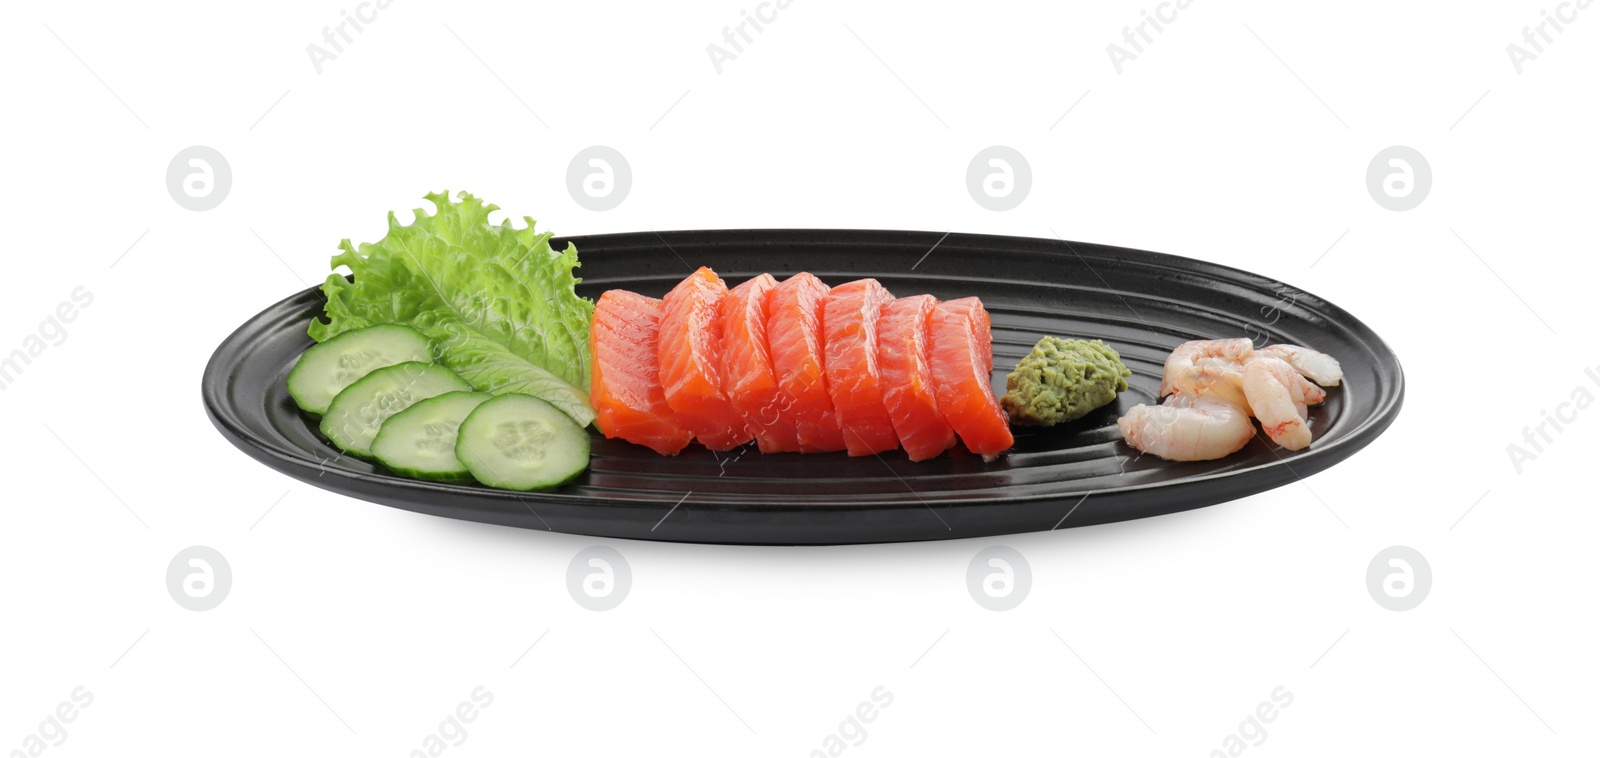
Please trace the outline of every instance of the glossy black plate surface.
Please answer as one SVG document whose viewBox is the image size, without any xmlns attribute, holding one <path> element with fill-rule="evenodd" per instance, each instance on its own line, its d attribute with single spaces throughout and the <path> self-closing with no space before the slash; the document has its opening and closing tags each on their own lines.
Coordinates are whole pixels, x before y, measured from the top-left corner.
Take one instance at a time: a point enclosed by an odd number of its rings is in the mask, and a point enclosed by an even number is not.
<svg viewBox="0 0 1600 758">
<path fill-rule="evenodd" d="M 931 540 L 1047 530 L 1146 517 L 1211 505 L 1290 483 L 1343 461 L 1383 432 L 1400 411 L 1404 379 L 1396 355 L 1366 325 L 1335 305 L 1291 286 L 1238 270 L 1177 256 L 1056 240 L 926 232 L 826 230 L 728 230 L 621 234 L 568 238 L 581 252 L 582 296 L 620 287 L 659 297 L 698 265 L 710 265 L 732 284 L 764 271 L 780 277 L 806 269 L 832 284 L 873 276 L 898 295 L 930 293 L 940 298 L 980 296 L 993 317 L 996 394 L 1003 392 L 1006 374 L 1044 334 L 1102 339 L 1117 349 L 1134 374 L 1119 401 L 1065 428 L 1018 430 L 1016 448 L 993 464 L 959 453 L 915 464 L 899 453 L 852 459 L 843 453 L 762 455 L 751 446 L 720 455 L 694 445 L 674 458 L 594 434 L 591 470 L 556 492 L 519 494 L 466 485 L 425 483 L 390 475 L 375 465 L 339 455 L 288 397 L 284 377 L 310 341 L 305 326 L 323 307 L 319 290 L 302 291 L 252 318 L 220 344 L 205 371 L 202 390 L 207 413 L 224 436 L 250 456 L 298 480 L 360 499 L 429 514 L 512 526 L 614 537 L 711 543 L 820 544 Z M 1186 339 L 1239 337 L 1311 345 L 1340 359 L 1346 379 L 1313 414 L 1313 447 L 1293 453 L 1274 447 L 1260 434 L 1245 449 L 1219 462 L 1175 463 L 1140 455 L 1121 441 L 1114 422 L 1127 406 L 1154 401 L 1165 355 Z"/>
</svg>

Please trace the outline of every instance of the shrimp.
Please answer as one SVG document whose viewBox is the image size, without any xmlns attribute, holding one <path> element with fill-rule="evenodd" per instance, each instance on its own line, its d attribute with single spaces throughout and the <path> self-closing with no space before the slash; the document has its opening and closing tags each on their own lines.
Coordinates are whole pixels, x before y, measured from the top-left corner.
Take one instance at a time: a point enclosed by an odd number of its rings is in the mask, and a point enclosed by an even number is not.
<svg viewBox="0 0 1600 758">
<path fill-rule="evenodd" d="M 1338 386 L 1342 379 L 1342 369 L 1338 361 L 1333 357 L 1309 348 L 1286 344 L 1274 344 L 1256 351 L 1256 355 L 1264 355 L 1281 359 L 1292 366 L 1302 375 L 1323 387 L 1331 387 Z"/>
<path fill-rule="evenodd" d="M 1278 358 L 1262 356 L 1251 360 L 1244 366 L 1242 388 L 1249 402 L 1250 413 L 1260 421 L 1263 430 L 1272 441 L 1289 450 L 1300 450 L 1309 446 L 1312 439 L 1306 406 L 1320 404 L 1325 398 L 1324 391 L 1301 376 L 1292 365 Z"/>
<path fill-rule="evenodd" d="M 1205 387 L 1211 381 L 1219 380 L 1221 375 L 1208 379 L 1202 376 L 1202 368 L 1211 367 L 1214 372 L 1225 370 L 1228 365 L 1241 363 L 1253 354 L 1252 341 L 1246 337 L 1233 339 L 1201 340 L 1186 342 L 1175 348 L 1165 363 L 1163 380 L 1159 392 L 1160 397 L 1182 391 L 1197 394 L 1206 394 L 1196 389 Z"/>
<path fill-rule="evenodd" d="M 1247 426 L 1252 415 L 1276 444 L 1293 451 L 1310 446 L 1311 434 L 1307 406 L 1323 403 L 1327 394 L 1316 385 L 1337 386 L 1342 379 L 1342 370 L 1336 358 L 1298 345 L 1276 344 L 1255 351 L 1249 338 L 1188 341 L 1175 349 L 1165 364 L 1160 394 L 1169 398 L 1160 408 L 1136 407 L 1118 422 L 1131 446 L 1174 460 L 1204 460 L 1225 455 L 1243 446 L 1250 439 L 1228 436 L 1238 433 L 1234 416 L 1240 416 Z M 1217 455 L 1209 454 L 1231 444 L 1236 445 Z M 1155 450 L 1171 448 L 1176 458 Z"/>
<path fill-rule="evenodd" d="M 1210 357 L 1199 359 L 1189 366 L 1182 366 L 1172 375 L 1168 389 L 1174 395 L 1212 396 L 1242 408 L 1249 408 L 1248 401 L 1242 389 L 1244 363 L 1222 358 Z"/>
<path fill-rule="evenodd" d="M 1160 405 L 1136 405 L 1118 420 L 1118 427 L 1127 443 L 1136 449 L 1173 461 L 1196 461 L 1222 458 L 1244 447 L 1256 432 L 1248 414 L 1240 407 L 1212 396 L 1202 395 L 1177 394 L 1169 397 Z"/>
</svg>

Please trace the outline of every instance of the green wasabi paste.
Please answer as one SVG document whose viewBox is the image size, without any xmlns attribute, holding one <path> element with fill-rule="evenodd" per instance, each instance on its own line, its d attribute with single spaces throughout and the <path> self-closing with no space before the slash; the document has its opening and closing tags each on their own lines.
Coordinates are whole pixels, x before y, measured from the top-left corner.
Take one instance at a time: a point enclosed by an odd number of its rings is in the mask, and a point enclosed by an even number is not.
<svg viewBox="0 0 1600 758">
<path fill-rule="evenodd" d="M 1078 419 L 1116 399 L 1117 393 L 1128 389 L 1126 378 L 1132 373 L 1123 365 L 1117 352 L 1099 340 L 1087 341 L 1045 336 L 1007 377 L 1007 393 L 999 400 L 1013 424 L 1028 426 L 1050 426 Z"/>
</svg>

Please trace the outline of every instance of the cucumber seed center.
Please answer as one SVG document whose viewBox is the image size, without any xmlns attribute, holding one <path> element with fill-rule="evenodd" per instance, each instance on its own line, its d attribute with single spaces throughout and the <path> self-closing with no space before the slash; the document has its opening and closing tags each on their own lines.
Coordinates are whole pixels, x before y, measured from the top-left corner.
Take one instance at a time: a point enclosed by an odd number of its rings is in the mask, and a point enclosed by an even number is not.
<svg viewBox="0 0 1600 758">
<path fill-rule="evenodd" d="M 501 422 L 497 427 L 493 439 L 493 444 L 505 457 L 522 462 L 540 462 L 545 456 L 545 445 L 555 437 L 555 433 L 547 424 L 531 420 Z"/>
<path fill-rule="evenodd" d="M 330 376 L 332 385 L 341 389 L 366 375 L 370 370 L 370 366 L 375 360 L 376 356 L 369 351 L 361 350 L 354 350 L 340 356 L 338 362 L 338 369 Z"/>
<path fill-rule="evenodd" d="M 415 442 L 418 449 L 430 454 L 442 454 L 448 452 L 453 454 L 456 444 L 457 433 L 448 424 L 438 423 L 429 423 L 424 426 L 422 436 Z"/>
</svg>

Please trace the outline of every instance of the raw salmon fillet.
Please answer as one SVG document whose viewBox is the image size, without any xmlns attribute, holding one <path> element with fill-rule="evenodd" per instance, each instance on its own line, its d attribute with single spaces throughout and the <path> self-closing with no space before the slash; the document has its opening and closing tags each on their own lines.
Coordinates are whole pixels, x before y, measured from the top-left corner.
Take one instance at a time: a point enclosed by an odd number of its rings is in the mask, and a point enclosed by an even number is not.
<svg viewBox="0 0 1600 758">
<path fill-rule="evenodd" d="M 956 435 L 938 406 L 930 362 L 928 327 L 930 314 L 938 305 L 938 300 L 928 294 L 896 299 L 884 305 L 877 321 L 878 363 L 881 377 L 883 401 L 901 445 L 913 462 L 936 457 L 956 443 Z"/>
<path fill-rule="evenodd" d="M 835 411 L 844 430 L 846 448 L 853 457 L 897 449 L 899 440 L 884 402 L 879 366 L 876 324 L 883 304 L 893 300 L 893 296 L 874 279 L 861 279 L 833 288 L 824 301 L 823 323 L 825 366 L 828 387 Z"/>
<path fill-rule="evenodd" d="M 590 400 L 596 411 L 596 425 L 607 438 L 619 438 L 648 447 L 663 455 L 676 454 L 691 442 L 692 434 L 678 420 L 666 401 L 659 376 L 658 363 L 659 327 L 663 301 L 622 290 L 611 290 L 602 294 L 593 312 L 589 343 L 592 365 Z"/>
<path fill-rule="evenodd" d="M 658 351 L 661 381 L 667 404 L 701 444 L 710 449 L 720 451 L 730 449 L 751 440 L 742 418 L 722 390 L 720 358 L 721 336 L 717 317 L 719 302 L 728 291 L 724 282 L 710 268 L 702 267 L 671 289 L 664 299 Z"/>
<path fill-rule="evenodd" d="M 995 399 L 990 384 L 993 364 L 989 315 L 978 298 L 968 297 L 941 303 L 934 310 L 930 318 L 931 363 L 938 406 L 967 448 L 991 461 L 1014 443 L 1006 415 Z"/>
<path fill-rule="evenodd" d="M 797 447 L 801 453 L 828 452 L 846 449 L 843 432 L 836 417 L 826 381 L 821 324 L 823 303 L 829 292 L 829 287 L 814 275 L 803 272 L 789 277 L 769 292 L 766 315 L 767 341 L 778 386 L 779 415 L 795 424 Z"/>
<path fill-rule="evenodd" d="M 778 385 L 768 345 L 766 318 L 768 294 L 778 285 L 774 277 L 764 273 L 731 289 L 719 303 L 719 321 L 721 328 L 721 367 L 724 392 L 742 417 L 746 428 L 755 438 L 762 453 L 799 451 L 795 424 L 788 414 L 779 412 Z"/>
</svg>

